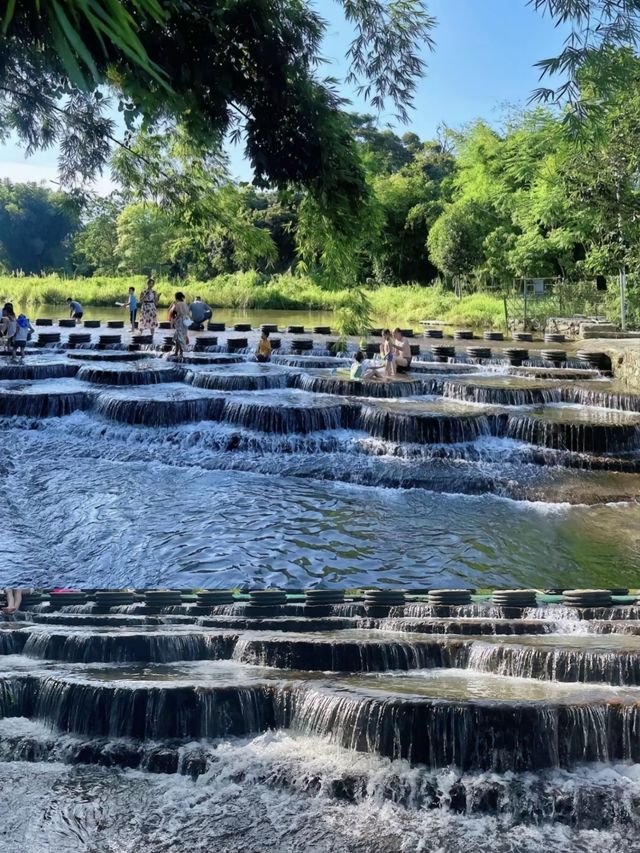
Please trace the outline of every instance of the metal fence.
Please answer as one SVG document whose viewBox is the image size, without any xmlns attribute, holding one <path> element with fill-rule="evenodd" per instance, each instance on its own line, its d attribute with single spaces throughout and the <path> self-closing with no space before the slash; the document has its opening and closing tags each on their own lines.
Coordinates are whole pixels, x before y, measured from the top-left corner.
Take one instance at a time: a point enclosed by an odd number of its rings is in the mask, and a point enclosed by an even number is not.
<svg viewBox="0 0 640 853">
<path fill-rule="evenodd" d="M 588 280 L 580 282 L 558 279 L 521 279 L 514 282 L 511 289 L 503 291 L 505 307 L 505 320 L 508 325 L 521 324 L 526 328 L 544 328 L 552 318 L 582 317 L 586 319 L 601 320 L 607 317 L 612 302 L 611 288 L 616 286 L 612 280 Z"/>
</svg>

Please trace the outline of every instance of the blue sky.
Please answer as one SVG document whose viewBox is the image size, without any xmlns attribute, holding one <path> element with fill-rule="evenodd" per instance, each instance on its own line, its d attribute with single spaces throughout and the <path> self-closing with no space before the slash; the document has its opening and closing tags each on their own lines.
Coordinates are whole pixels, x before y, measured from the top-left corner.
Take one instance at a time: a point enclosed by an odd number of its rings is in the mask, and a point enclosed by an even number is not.
<svg viewBox="0 0 640 853">
<path fill-rule="evenodd" d="M 409 128 L 425 139 L 432 137 L 441 123 L 456 128 L 479 117 L 497 123 L 506 104 L 524 104 L 538 84 L 538 71 L 533 67 L 536 61 L 558 53 L 563 37 L 550 20 L 533 11 L 525 0 L 428 0 L 429 11 L 439 21 L 434 36 L 436 43 L 434 53 L 424 50 L 424 58 L 428 65 L 426 76 L 419 84 L 409 125 L 399 127 L 400 134 Z M 56 178 L 56 151 L 39 152 L 26 160 L 17 144 L 0 145 L 0 176 L 17 180 L 50 180 Z M 316 0 L 315 7 L 328 22 L 324 54 L 330 62 L 324 73 L 344 78 L 347 66 L 344 58 L 352 35 L 343 18 L 340 5 L 332 0 Z M 233 176 L 246 180 L 250 179 L 251 173 L 240 148 L 230 151 Z M 353 101 L 353 108 L 361 112 L 372 111 L 347 87 L 343 93 Z M 381 123 L 395 124 L 391 111 L 380 117 Z M 106 177 L 95 187 L 100 191 L 106 191 L 109 185 Z"/>
</svg>

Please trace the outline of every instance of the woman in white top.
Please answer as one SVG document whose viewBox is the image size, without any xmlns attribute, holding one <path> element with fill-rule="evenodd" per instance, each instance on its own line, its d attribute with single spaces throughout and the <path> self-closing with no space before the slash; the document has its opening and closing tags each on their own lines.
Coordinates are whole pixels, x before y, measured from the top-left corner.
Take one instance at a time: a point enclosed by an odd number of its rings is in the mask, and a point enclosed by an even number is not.
<svg viewBox="0 0 640 853">
<path fill-rule="evenodd" d="M 157 294 L 154 288 L 155 283 L 153 278 L 148 278 L 146 289 L 142 292 L 140 301 L 141 305 L 141 310 L 139 322 L 139 328 L 140 332 L 148 331 L 152 336 L 157 326 Z"/>
<path fill-rule="evenodd" d="M 188 343 L 188 323 L 190 319 L 190 310 L 188 305 L 185 300 L 185 295 L 181 292 L 176 292 L 175 296 L 175 300 L 170 309 L 169 315 L 171 319 L 174 329 L 174 349 L 172 354 L 176 357 L 181 357 Z"/>
</svg>

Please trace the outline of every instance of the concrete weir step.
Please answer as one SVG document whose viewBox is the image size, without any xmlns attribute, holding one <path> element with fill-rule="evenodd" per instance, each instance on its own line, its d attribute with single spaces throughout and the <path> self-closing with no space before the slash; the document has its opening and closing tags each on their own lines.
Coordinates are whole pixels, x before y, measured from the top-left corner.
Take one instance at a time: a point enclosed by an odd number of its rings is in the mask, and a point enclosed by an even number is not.
<svg viewBox="0 0 640 853">
<path fill-rule="evenodd" d="M 61 732 L 84 736 L 154 740 L 172 738 L 214 738 L 255 734 L 274 728 L 327 737 L 346 748 L 371 752 L 432 767 L 454 766 L 464 770 L 511 772 L 552 767 L 571 767 L 578 761 L 608 762 L 640 760 L 640 744 L 632 734 L 640 723 L 638 692 L 604 685 L 579 685 L 506 678 L 443 668 L 388 675 L 373 673 L 330 679 L 320 674 L 315 680 L 289 672 L 224 661 L 203 671 L 199 662 L 151 665 L 141 668 L 127 664 L 104 671 L 90 667 L 63 674 L 36 670 L 3 676 L 0 693 L 0 715 L 28 717 Z"/>
</svg>

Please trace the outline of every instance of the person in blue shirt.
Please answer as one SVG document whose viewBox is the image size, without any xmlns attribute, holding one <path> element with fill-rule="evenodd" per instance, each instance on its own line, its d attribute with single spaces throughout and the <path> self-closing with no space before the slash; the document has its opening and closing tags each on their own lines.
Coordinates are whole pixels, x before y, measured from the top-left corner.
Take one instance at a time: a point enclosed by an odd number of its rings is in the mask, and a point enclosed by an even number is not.
<svg viewBox="0 0 640 853">
<path fill-rule="evenodd" d="M 209 321 L 212 317 L 212 310 L 208 304 L 202 301 L 200 296 L 196 296 L 194 301 L 190 306 L 191 317 L 193 322 L 191 327 L 192 331 L 200 331 L 204 329 L 204 322 Z"/>
<path fill-rule="evenodd" d="M 138 303 L 134 287 L 129 287 L 128 292 L 128 301 L 124 303 L 124 307 L 128 308 L 129 312 L 131 327 L 131 333 L 135 332 Z"/>
<path fill-rule="evenodd" d="M 78 320 L 82 319 L 84 311 L 82 305 L 77 301 L 69 297 L 66 301 L 70 310 L 70 317 L 74 319 Z"/>
<path fill-rule="evenodd" d="M 24 354 L 30 334 L 35 332 L 28 319 L 24 314 L 20 314 L 17 319 L 16 331 L 13 340 L 13 350 L 15 356 L 24 357 Z"/>
</svg>

